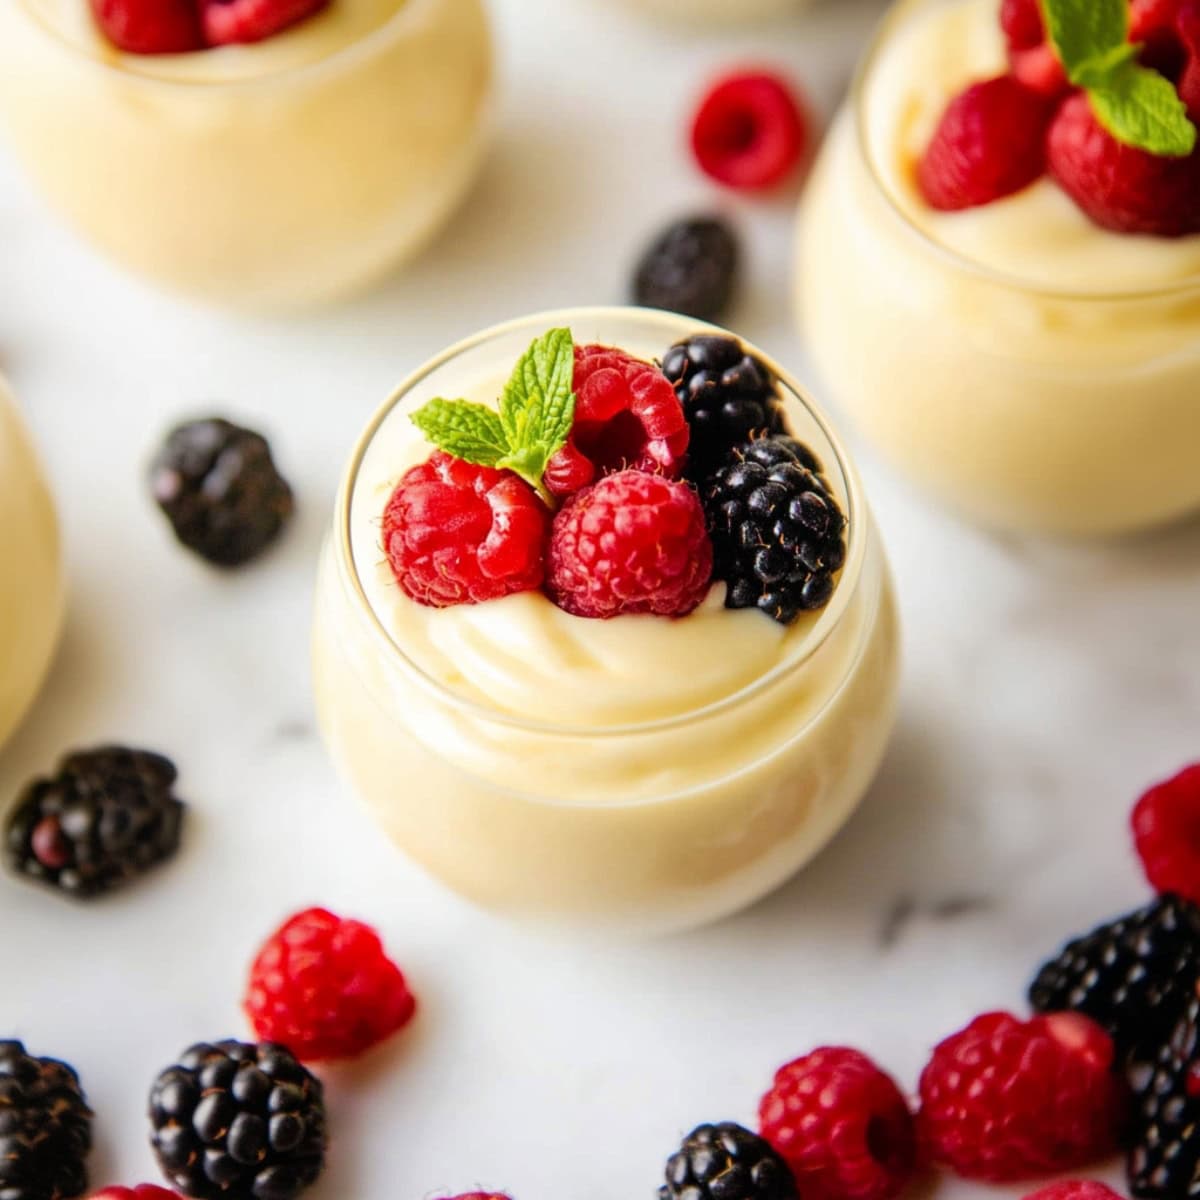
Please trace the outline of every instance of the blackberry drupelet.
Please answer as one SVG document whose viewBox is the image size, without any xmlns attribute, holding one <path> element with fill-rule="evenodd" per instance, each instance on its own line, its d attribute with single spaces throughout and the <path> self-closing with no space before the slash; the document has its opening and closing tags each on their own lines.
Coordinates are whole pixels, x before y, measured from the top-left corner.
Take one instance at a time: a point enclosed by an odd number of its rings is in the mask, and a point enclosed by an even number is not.
<svg viewBox="0 0 1200 1200">
<path fill-rule="evenodd" d="M 703 498 L 714 549 L 714 578 L 727 583 L 726 607 L 736 609 L 756 607 L 780 623 L 792 624 L 802 612 L 822 609 L 833 594 L 835 575 L 845 561 L 845 518 L 811 450 L 791 437 L 775 436 L 737 446 L 709 482 Z"/>
<path fill-rule="evenodd" d="M 292 1200 L 316 1180 L 323 1170 L 327 1140 L 322 1084 L 283 1047 L 272 1043 L 254 1045 L 227 1041 L 190 1047 L 177 1064 L 160 1073 L 149 1098 L 153 1148 L 168 1181 L 186 1195 L 204 1200 Z"/>
<path fill-rule="evenodd" d="M 74 898 L 88 899 L 119 887 L 175 854 L 180 842 L 185 807 L 171 791 L 178 775 L 172 761 L 156 753 L 111 746 L 66 756 L 54 777 L 36 779 L 27 788 L 7 821 L 5 847 L 8 864 L 17 873 L 56 888 Z"/>
<path fill-rule="evenodd" d="M 81 1195 L 87 1188 L 86 1158 L 91 1148 L 91 1116 L 74 1069 L 56 1060 L 30 1057 L 19 1041 L 1 1041 L 0 1046 L 0 1196 L 5 1200 L 64 1200 Z"/>
<path fill-rule="evenodd" d="M 733 1123 L 701 1125 L 685 1138 L 679 1151 L 667 1161 L 666 1183 L 659 1188 L 659 1200 L 795 1200 L 798 1192 L 789 1167 L 764 1139 Z"/>
<path fill-rule="evenodd" d="M 1193 995 L 1200 975 L 1200 908 L 1169 893 L 1142 908 L 1067 944 L 1061 953 L 1042 967 L 1030 988 L 1030 1001 L 1036 1012 L 1075 1011 L 1090 1016 L 1110 1032 L 1121 1055 L 1162 1044 L 1184 1006 Z"/>
<path fill-rule="evenodd" d="M 236 567 L 258 556 L 275 540 L 294 511 L 294 494 L 275 466 L 267 440 L 258 434 L 217 417 L 180 425 L 171 432 L 155 458 L 151 470 L 152 495 L 170 521 L 180 542 L 213 564 L 224 567 Z"/>
<path fill-rule="evenodd" d="M 671 311 L 708 321 L 718 320 L 729 306 L 738 268 L 739 250 L 733 230 L 721 219 L 700 217 L 677 221 L 663 231 L 645 253 L 636 270 L 633 287 L 634 302 L 639 305 Z"/>
<path fill-rule="evenodd" d="M 663 358 L 662 369 L 676 390 L 690 427 L 688 478 L 701 487 L 735 447 L 754 438 L 784 432 L 783 410 L 773 374 L 760 360 L 749 354 L 735 337 L 700 334 L 673 345 Z"/>
</svg>

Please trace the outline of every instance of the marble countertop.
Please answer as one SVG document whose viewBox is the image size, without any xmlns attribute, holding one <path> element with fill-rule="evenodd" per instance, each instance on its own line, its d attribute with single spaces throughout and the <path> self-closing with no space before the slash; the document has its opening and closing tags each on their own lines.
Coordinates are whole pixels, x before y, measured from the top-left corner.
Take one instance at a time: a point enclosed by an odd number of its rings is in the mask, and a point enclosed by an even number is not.
<svg viewBox="0 0 1200 1200">
<path fill-rule="evenodd" d="M 754 911 L 686 937 L 634 946 L 539 940 L 468 909 L 405 864 L 340 787 L 315 732 L 306 658 L 314 567 L 343 459 L 366 416 L 409 368 L 454 339 L 498 320 L 545 307 L 622 300 L 630 258 L 661 222 L 693 206 L 730 208 L 751 251 L 747 284 L 731 324 L 808 377 L 807 362 L 789 319 L 788 280 L 793 198 L 748 204 L 712 194 L 691 168 L 679 134 L 697 88 L 718 66 L 756 58 L 786 66 L 828 110 L 880 5 L 876 0 L 829 0 L 806 17 L 753 33 L 710 35 L 655 27 L 600 0 L 494 0 L 506 76 L 494 151 L 475 195 L 443 237 L 401 278 L 348 307 L 293 321 L 248 320 L 178 304 L 114 272 L 54 224 L 7 157 L 0 156 L 0 353 L 44 451 L 61 506 L 70 558 L 71 611 L 64 645 L 39 706 L 0 757 L 0 797 L 70 748 L 113 737 L 160 749 L 177 759 L 193 820 L 182 860 L 129 894 L 84 909 L 0 879 L 0 942 L 6 952 L 0 1030 L 78 1065 L 97 1113 L 96 1183 L 155 1178 L 143 1109 L 150 1079 L 190 1042 L 245 1032 L 237 1005 L 253 948 L 283 915 L 314 902 L 375 921 L 424 1002 L 420 1020 L 386 1051 L 329 1073 L 335 1154 L 312 1200 L 394 1200 L 489 1184 L 525 1200 L 649 1198 L 681 1132 L 706 1119 L 750 1120 L 776 1065 L 820 1043 L 848 1042 L 869 1051 L 911 1087 L 932 1043 L 982 1010 L 1019 1005 L 1034 966 L 1065 938 L 1147 895 L 1125 832 L 1129 807 L 1143 786 L 1197 757 L 1200 720 L 1200 524 L 1122 544 L 1067 546 L 984 536 L 929 506 L 864 453 L 859 456 L 896 571 L 907 633 L 903 715 L 881 778 L 850 827 L 810 869 Z M 265 428 L 300 497 L 300 515 L 282 547 L 259 566 L 232 577 L 214 575 L 176 549 L 145 496 L 143 463 L 172 419 L 216 408 Z"/>
</svg>

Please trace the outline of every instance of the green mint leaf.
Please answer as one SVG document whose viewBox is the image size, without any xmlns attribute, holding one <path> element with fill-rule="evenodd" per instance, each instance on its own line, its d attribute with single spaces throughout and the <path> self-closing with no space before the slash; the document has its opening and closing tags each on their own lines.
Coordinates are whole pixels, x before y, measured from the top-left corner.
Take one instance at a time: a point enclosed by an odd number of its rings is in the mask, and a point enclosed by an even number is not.
<svg viewBox="0 0 1200 1200">
<path fill-rule="evenodd" d="M 436 447 L 469 463 L 485 466 L 495 466 L 510 450 L 499 415 L 487 406 L 463 400 L 449 401 L 438 397 L 411 414 L 411 420 Z"/>
<path fill-rule="evenodd" d="M 534 450 L 547 461 L 566 441 L 574 418 L 575 398 L 572 388 L 574 369 L 574 343 L 570 329 L 554 329 L 534 341 L 519 361 L 504 389 L 499 406 L 500 418 L 512 454 Z"/>
<path fill-rule="evenodd" d="M 1049 38 L 1073 83 L 1079 84 L 1076 73 L 1093 61 L 1100 59 L 1127 42 L 1129 30 L 1129 0 L 1041 0 Z"/>
<path fill-rule="evenodd" d="M 1172 83 L 1163 76 L 1128 59 L 1098 85 L 1089 87 L 1089 97 L 1097 119 L 1118 141 L 1163 157 L 1187 157 L 1194 151 L 1197 140 L 1197 129 L 1188 117 L 1186 108 Z"/>
<path fill-rule="evenodd" d="M 1126 42 L 1079 65 L 1071 74 L 1071 81 L 1077 85 L 1089 89 L 1104 86 L 1116 71 L 1135 58 L 1141 47 L 1132 43 Z"/>
</svg>

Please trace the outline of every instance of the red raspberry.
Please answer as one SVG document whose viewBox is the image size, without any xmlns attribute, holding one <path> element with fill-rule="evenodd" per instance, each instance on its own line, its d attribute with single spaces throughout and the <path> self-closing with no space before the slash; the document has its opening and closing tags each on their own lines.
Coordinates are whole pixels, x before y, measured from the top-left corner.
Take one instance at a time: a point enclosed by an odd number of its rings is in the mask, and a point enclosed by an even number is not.
<svg viewBox="0 0 1200 1200">
<path fill-rule="evenodd" d="M 265 943 L 252 968 L 244 1005 L 258 1040 L 282 1043 L 303 1061 L 355 1058 L 407 1025 L 417 1006 L 401 972 L 387 956 L 375 931 L 361 922 L 343 919 L 316 907 L 292 917 Z"/>
<path fill-rule="evenodd" d="M 93 15 L 104 36 L 118 49 L 132 54 L 153 55 L 191 52 L 203 49 L 205 44 L 195 0 L 90 0 Z"/>
<path fill-rule="evenodd" d="M 1200 2 L 1192 0 L 1181 7 L 1175 20 L 1174 31 L 1186 54 L 1186 60 L 1176 88 L 1194 122 L 1200 122 Z"/>
<path fill-rule="evenodd" d="M 1001 25 L 1005 34 L 1011 73 L 1016 80 L 1028 89 L 1049 97 L 1059 97 L 1071 87 L 1065 70 L 1047 39 L 1039 0 L 1003 0 L 1001 11 Z"/>
<path fill-rule="evenodd" d="M 314 14 L 327 6 L 330 0 L 200 0 L 204 31 L 208 42 L 213 45 L 260 42 L 281 32 Z"/>
<path fill-rule="evenodd" d="M 1016 192 L 1034 182 L 1044 171 L 1044 133 L 1052 110 L 1045 98 L 1004 75 L 972 86 L 951 101 L 918 168 L 918 181 L 923 195 L 932 207 L 950 212 L 990 203 Z"/>
<path fill-rule="evenodd" d="M 580 617 L 607 618 L 630 613 L 650 613 L 661 616 L 683 616 L 695 609 L 706 596 L 712 578 L 712 548 L 698 495 L 686 484 L 635 471 L 623 471 L 605 478 L 571 498 L 555 518 L 550 542 L 547 587 L 556 605 Z"/>
<path fill-rule="evenodd" d="M 890 1200 L 901 1192 L 913 1174 L 916 1161 L 916 1137 L 912 1113 L 894 1081 L 863 1054 L 849 1048 L 822 1048 L 779 1069 L 771 1090 L 762 1099 L 759 1111 L 762 1134 L 789 1164 L 803 1200 Z"/>
<path fill-rule="evenodd" d="M 1121 1196 L 1111 1188 L 1101 1182 L 1072 1180 L 1055 1183 L 1041 1188 L 1027 1195 L 1023 1200 L 1124 1200 Z"/>
<path fill-rule="evenodd" d="M 1045 28 L 1040 4 L 1040 0 L 1002 0 L 1000 21 L 1008 46 L 1010 50 L 1026 50 L 1040 45 L 1045 40 Z"/>
<path fill-rule="evenodd" d="M 1142 796 L 1133 810 L 1132 824 L 1136 847 L 1149 883 L 1160 893 L 1173 893 L 1200 904 L 1200 763 L 1186 768 L 1172 778 L 1151 788 Z"/>
<path fill-rule="evenodd" d="M 1086 94 L 1074 95 L 1064 102 L 1050 127 L 1047 143 L 1049 173 L 1094 223 L 1117 232 L 1176 237 L 1200 232 L 1200 151 L 1186 158 L 1160 157 L 1116 141 L 1097 121 Z"/>
<path fill-rule="evenodd" d="M 183 1200 L 179 1193 L 149 1184 L 142 1184 L 133 1188 L 119 1187 L 109 1187 L 92 1195 L 91 1200 Z"/>
<path fill-rule="evenodd" d="M 731 74 L 716 82 L 704 97 L 693 121 L 691 138 L 693 153 L 701 169 L 717 182 L 733 188 L 751 190 L 767 189 L 780 183 L 791 174 L 806 155 L 810 138 L 806 109 L 787 82 L 775 74 L 761 71 Z"/>
<path fill-rule="evenodd" d="M 551 459 L 544 477 L 547 488 L 556 496 L 572 495 L 600 476 L 627 469 L 656 473 L 675 479 L 682 471 L 690 433 L 681 404 L 671 384 L 657 367 L 615 349 L 597 345 L 576 346 L 573 385 L 576 395 L 575 417 L 568 443 Z"/>
<path fill-rule="evenodd" d="M 511 1200 L 507 1195 L 496 1193 L 487 1193 L 477 1192 L 454 1197 L 447 1197 L 443 1200 Z"/>
<path fill-rule="evenodd" d="M 1116 1148 L 1123 1112 L 1123 1096 L 1113 1071 L 1114 1051 L 1112 1040 L 1096 1023 L 1076 1013 L 1057 1013 L 1023 1022 L 1003 1012 L 983 1015 L 936 1047 L 920 1079 L 921 1110 L 917 1117 L 920 1135 L 934 1160 L 967 1178 L 996 1182 L 1010 1182 L 1074 1169 L 1102 1158 Z"/>
<path fill-rule="evenodd" d="M 383 516 L 383 547 L 396 579 L 405 593 L 420 604 L 437 608 L 467 603 L 478 603 L 541 587 L 544 574 L 544 550 L 551 514 L 528 485 L 513 473 L 475 466 L 437 450 L 426 462 L 407 471 L 393 492 Z"/>
</svg>

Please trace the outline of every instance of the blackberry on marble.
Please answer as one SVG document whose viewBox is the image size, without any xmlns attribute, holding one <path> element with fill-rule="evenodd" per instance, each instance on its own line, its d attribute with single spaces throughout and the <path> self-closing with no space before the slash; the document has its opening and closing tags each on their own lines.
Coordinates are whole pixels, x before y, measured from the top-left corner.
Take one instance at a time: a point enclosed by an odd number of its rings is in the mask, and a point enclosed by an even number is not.
<svg viewBox="0 0 1200 1200">
<path fill-rule="evenodd" d="M 671 311 L 708 321 L 718 320 L 730 303 L 738 266 L 739 251 L 736 237 L 727 223 L 715 217 L 696 217 L 675 222 L 660 234 L 638 263 L 633 286 L 633 298 L 638 305 Z"/>
<path fill-rule="evenodd" d="M 666 1181 L 659 1189 L 659 1200 L 796 1200 L 796 1185 L 787 1164 L 764 1139 L 734 1123 L 723 1123 L 715 1125 L 701 1125 L 685 1138 L 680 1148 L 667 1162 Z"/>
<path fill-rule="evenodd" d="M 327 1139 L 323 1086 L 286 1048 L 272 1043 L 248 1044 L 232 1041 L 193 1045 L 173 1067 L 161 1072 L 150 1093 L 151 1144 L 167 1180 L 184 1194 L 204 1200 L 292 1200 L 318 1179 L 324 1167 Z"/>
<path fill-rule="evenodd" d="M 5 853 L 9 867 L 20 875 L 55 888 L 73 898 L 90 899 L 119 887 L 173 856 L 179 847 L 185 810 L 172 791 L 178 774 L 172 762 L 159 754 L 118 746 L 108 746 L 65 756 L 55 775 L 34 780 L 26 789 L 6 822 Z"/>
</svg>

